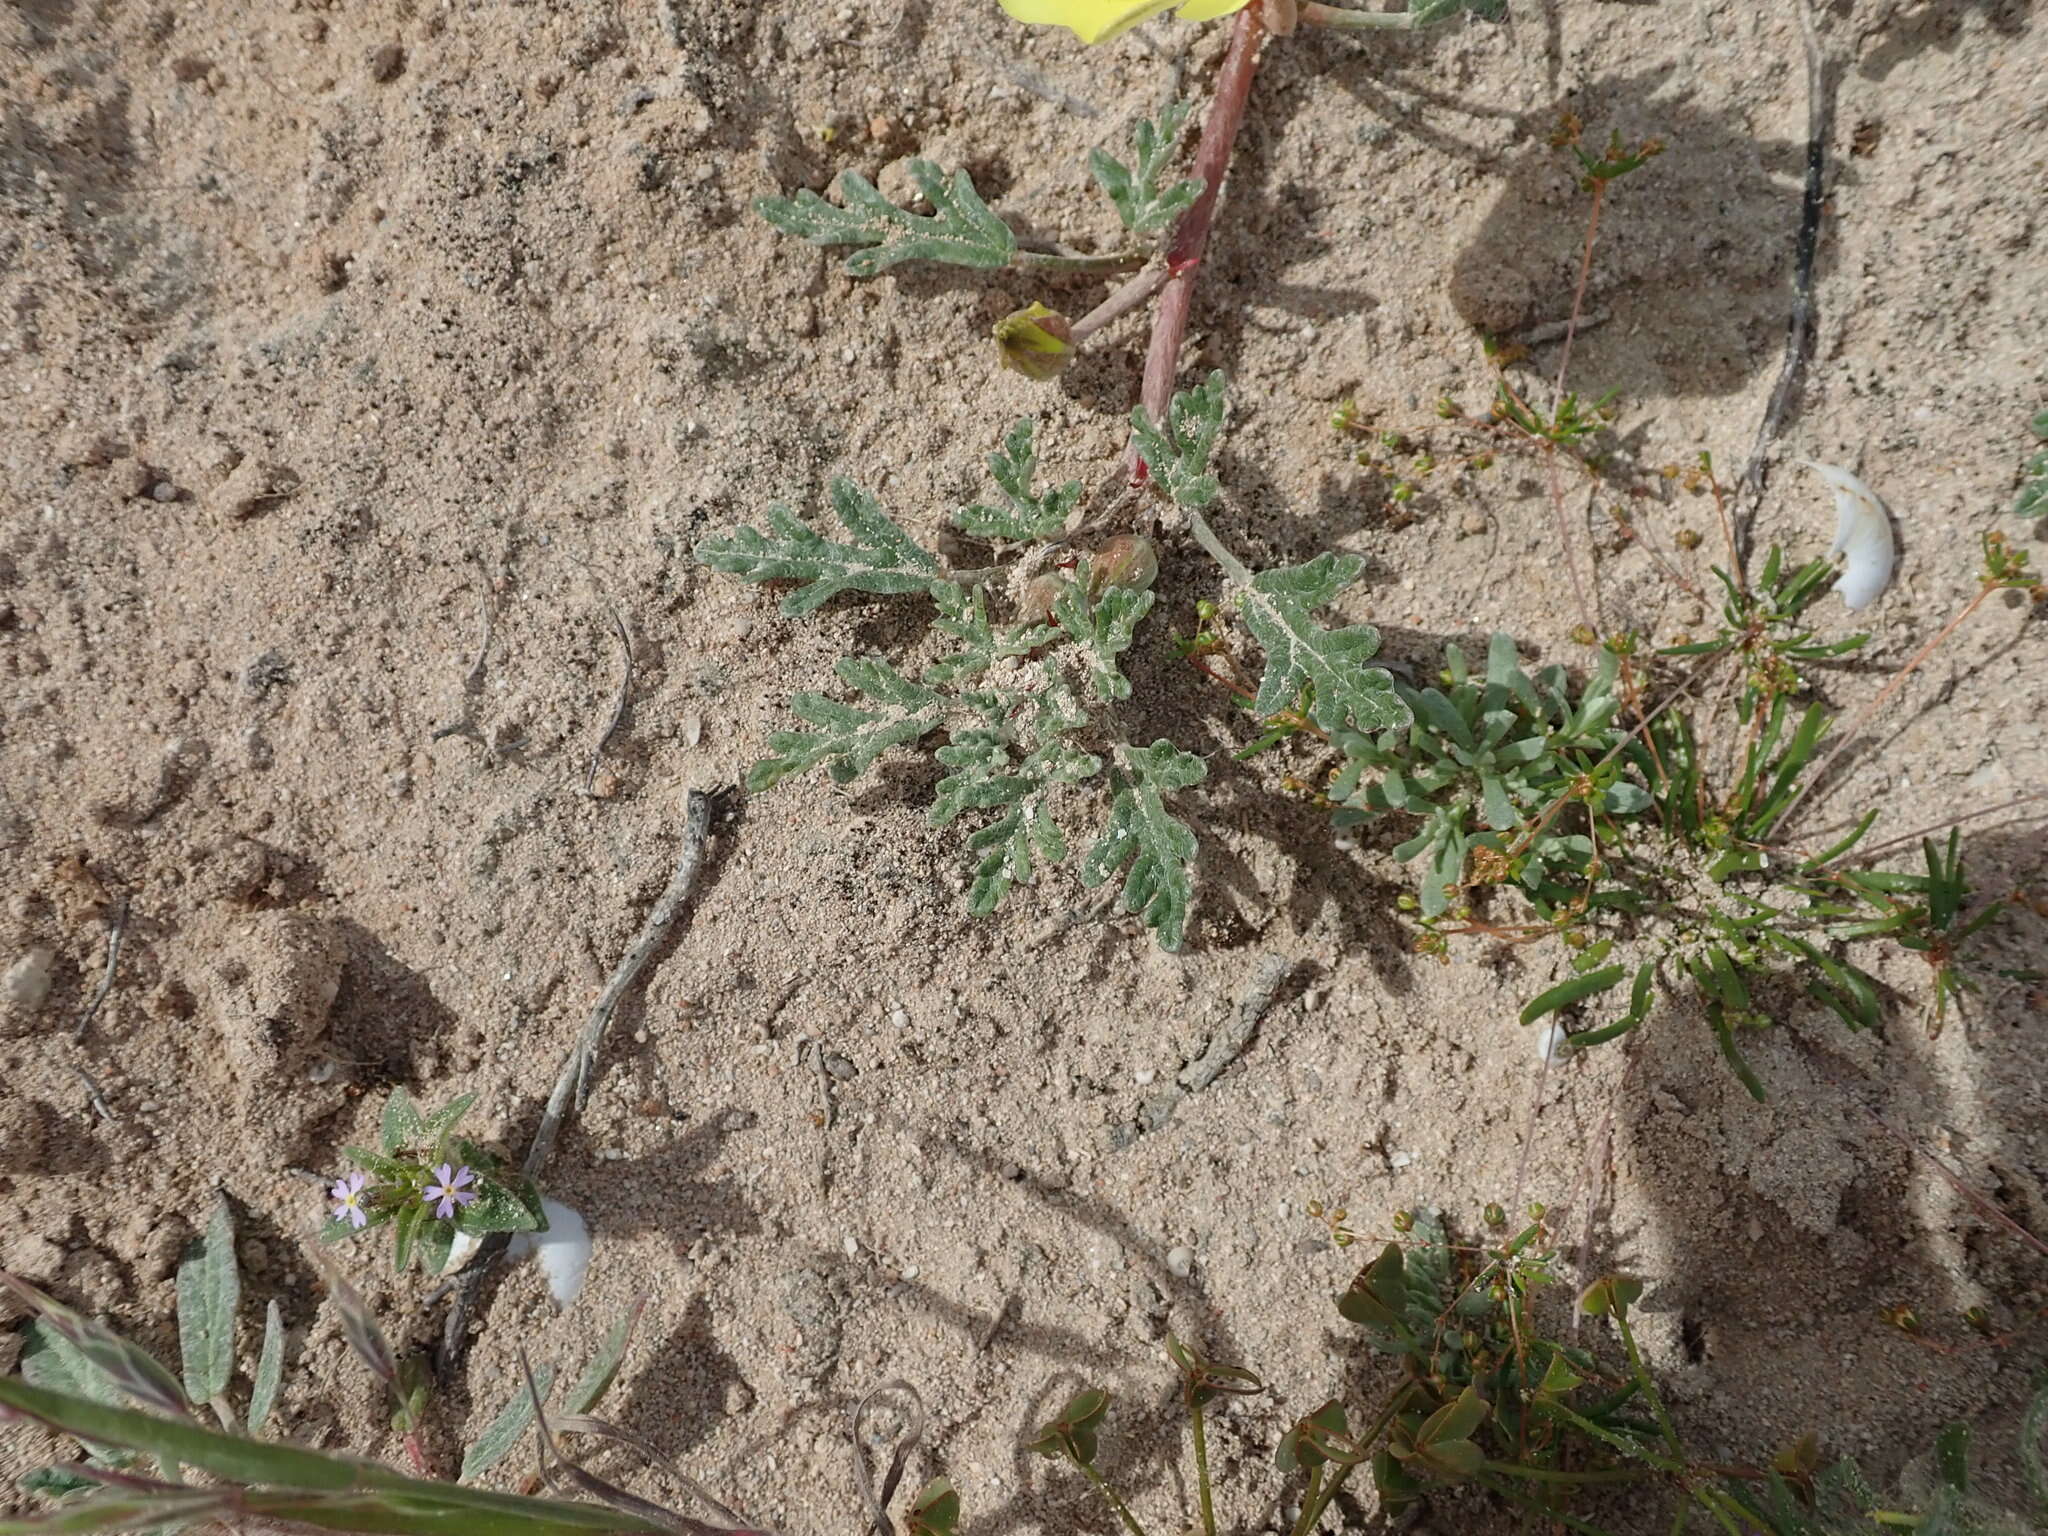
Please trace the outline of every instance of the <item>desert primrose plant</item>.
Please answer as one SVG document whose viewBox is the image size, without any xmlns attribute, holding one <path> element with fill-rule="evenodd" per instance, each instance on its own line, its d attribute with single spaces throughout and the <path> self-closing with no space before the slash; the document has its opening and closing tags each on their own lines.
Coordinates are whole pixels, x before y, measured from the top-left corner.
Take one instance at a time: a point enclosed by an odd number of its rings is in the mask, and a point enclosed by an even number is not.
<svg viewBox="0 0 2048 1536">
<path fill-rule="evenodd" d="M 327 1271 L 328 1294 L 351 1350 L 394 1400 L 393 1426 L 403 1437 L 412 1475 L 361 1458 L 266 1438 L 283 1377 L 286 1335 L 278 1304 L 270 1302 L 242 1415 L 233 1394 L 240 1288 L 231 1206 L 223 1196 L 176 1274 L 182 1371 L 176 1373 L 106 1326 L 2 1271 L 0 1282 L 30 1309 L 19 1373 L 0 1380 L 0 1419 L 33 1422 L 80 1441 L 80 1458 L 30 1473 L 22 1489 L 57 1503 L 48 1516 L 0 1519 L 0 1533 L 166 1531 L 221 1521 L 239 1529 L 267 1520 L 341 1531 L 374 1531 L 429 1536 L 574 1536 L 578 1533 L 706 1531 L 712 1528 L 639 1498 L 585 1471 L 562 1450 L 562 1437 L 576 1433 L 624 1443 L 662 1465 L 659 1453 L 591 1414 L 615 1379 L 643 1304 L 636 1304 L 612 1326 L 555 1409 L 547 1407 L 556 1373 L 549 1365 L 526 1369 L 521 1386 L 465 1452 L 457 1482 L 436 1476 L 420 1434 L 429 1381 L 415 1359 L 399 1359 L 364 1301 L 335 1270 Z M 513 1450 L 530 1426 L 536 1429 L 544 1478 L 602 1501 L 587 1504 L 469 1487 Z M 720 1530 L 743 1529 L 748 1523 L 699 1491 Z"/>
</svg>

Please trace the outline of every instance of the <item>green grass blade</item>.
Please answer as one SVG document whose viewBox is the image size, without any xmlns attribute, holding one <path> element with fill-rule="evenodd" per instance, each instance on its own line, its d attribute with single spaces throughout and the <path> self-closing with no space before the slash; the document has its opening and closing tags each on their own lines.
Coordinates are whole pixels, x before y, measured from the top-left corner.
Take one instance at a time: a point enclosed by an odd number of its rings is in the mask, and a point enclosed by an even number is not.
<svg viewBox="0 0 2048 1536">
<path fill-rule="evenodd" d="M 206 1231 L 178 1266 L 176 1277 L 177 1315 L 186 1395 L 195 1403 L 208 1403 L 224 1394 L 234 1371 L 236 1319 L 240 1296 L 240 1279 L 236 1261 L 232 1211 L 224 1195 L 218 1195 Z"/>
<path fill-rule="evenodd" d="M 60 1533 L 128 1532 L 166 1527 L 166 1522 L 191 1520 L 225 1514 L 234 1508 L 235 1496 L 231 1490 L 167 1488 L 160 1492 L 114 1489 L 67 1503 L 54 1512 L 31 1520 L 0 1517 L 0 1536 L 55 1536 Z"/>
</svg>

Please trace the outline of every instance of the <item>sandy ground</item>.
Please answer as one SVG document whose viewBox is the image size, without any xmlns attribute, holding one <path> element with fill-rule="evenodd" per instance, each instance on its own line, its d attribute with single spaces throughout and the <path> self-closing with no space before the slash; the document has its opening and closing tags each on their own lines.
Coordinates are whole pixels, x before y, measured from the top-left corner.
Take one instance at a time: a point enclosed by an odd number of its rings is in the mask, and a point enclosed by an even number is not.
<svg viewBox="0 0 2048 1536">
<path fill-rule="evenodd" d="M 843 600 L 807 621 L 691 560 L 694 542 L 853 474 L 920 530 L 978 489 L 981 458 L 1018 415 L 1035 414 L 1052 471 L 1093 476 L 1117 454 L 1144 338 L 1132 319 L 1054 387 L 991 373 L 986 327 L 1034 296 L 1085 308 L 1103 288 L 913 269 L 865 283 L 755 218 L 749 200 L 859 168 L 895 187 L 911 153 L 969 168 L 992 204 L 1031 234 L 1100 249 L 1115 229 L 1082 164 L 1175 90 L 1206 88 L 1226 31 L 1159 22 L 1094 53 L 971 4 L 139 4 L 22 0 L 0 16 L 0 850 L 0 968 L 47 947 L 55 985 L 0 1018 L 0 1263 L 173 1349 L 171 1266 L 215 1185 L 237 1202 L 251 1319 L 275 1296 L 291 1327 L 285 1425 L 295 1437 L 397 1454 L 300 1250 L 343 1142 L 367 1139 L 385 1088 L 478 1093 L 483 1130 L 518 1149 L 599 986 L 669 874 L 686 788 L 733 784 L 837 655 L 910 644 L 900 609 Z M 1648 1347 L 1703 1452 L 1760 1459 L 1802 1428 L 1889 1471 L 1952 1415 L 1983 1415 L 1995 1443 L 2040 1361 L 2044 1267 L 1881 1128 L 1937 1152 L 2016 1221 L 2048 1232 L 2039 999 L 1994 971 L 2041 961 L 2044 924 L 2022 913 L 1987 933 L 1970 1006 L 1930 1040 L 1926 968 L 1902 953 L 1873 962 L 1895 993 L 1883 1038 L 1856 1037 L 1794 995 L 1752 1057 L 1773 1096 L 1752 1106 L 1686 1009 L 1540 1080 L 1514 1005 L 1556 978 L 1556 952 L 1470 948 L 1444 968 L 1409 954 L 1388 836 L 1347 844 L 1277 782 L 1312 756 L 1232 763 L 1247 726 L 1164 642 L 1217 587 L 1197 548 L 1175 535 L 1135 658 L 1141 727 L 1209 756 L 1198 905 L 1180 956 L 1119 921 L 1058 925 L 1082 895 L 1063 873 L 985 922 L 962 912 L 959 838 L 925 825 L 933 775 L 913 757 L 845 790 L 815 776 L 747 801 L 719 835 L 694 914 L 625 1015 L 549 1185 L 596 1233 L 594 1280 L 559 1316 L 529 1265 L 489 1295 L 466 1374 L 437 1398 L 431 1442 L 446 1460 L 511 1390 L 520 1342 L 573 1370 L 634 1293 L 652 1296 L 611 1411 L 759 1519 L 805 1533 L 850 1527 L 844 1410 L 885 1377 L 916 1382 L 934 1419 L 914 1476 L 950 1472 L 975 1532 L 1110 1527 L 1085 1487 L 1015 1448 L 1081 1379 L 1118 1388 L 1109 1460 L 1154 1530 L 1177 1531 L 1187 1489 L 1159 1344 L 1168 1326 L 1273 1384 L 1218 1431 L 1232 1529 L 1273 1520 L 1277 1428 L 1373 1372 L 1329 1303 L 1352 1267 L 1301 1208 L 1328 1199 L 1376 1233 L 1399 1205 L 1544 1198 L 1595 1262 L 1647 1275 Z M 1508 628 L 1537 656 L 1566 656 L 1575 607 L 1536 467 L 1433 488 L 1399 514 L 1325 424 L 1338 400 L 1455 453 L 1429 407 L 1442 392 L 1480 410 L 1491 390 L 1475 322 L 1514 337 L 1568 313 L 1586 205 L 1549 135 L 1561 112 L 1669 149 L 1609 201 L 1571 370 L 1643 463 L 1745 459 L 1783 348 L 1808 101 L 1789 7 L 1517 1 L 1513 22 L 1412 39 L 1305 37 L 1271 51 L 1219 225 L 1185 364 L 1230 370 L 1235 406 L 1219 525 L 1259 565 L 1342 548 L 1369 562 L 1343 616 L 1381 624 L 1394 659 L 1431 665 L 1443 639 Z M 1782 450 L 1855 466 L 1897 510 L 1904 550 L 1866 662 L 1829 674 L 1829 695 L 1853 707 L 1972 593 L 1976 532 L 2002 519 L 2044 379 L 2042 28 L 2018 0 L 1858 0 L 1821 7 L 1834 116 L 1815 361 Z M 1895 834 L 2048 784 L 2039 620 L 1995 602 L 1905 689 L 1830 815 L 1881 802 Z M 1250 1050 L 1155 1130 L 1157 1099 L 1272 953 L 1289 973 Z M 1603 622 L 1669 636 L 1699 617 L 1637 554 L 1598 542 Z M 1810 555 L 1833 533 L 1825 493 L 1780 463 L 1758 529 Z M 1990 822 L 1965 841 L 1982 890 L 2042 880 L 2041 831 Z M 349 1253 L 395 1338 L 430 1338 L 425 1286 Z M 123 896 L 129 912 L 115 985 L 81 1041 L 71 1040 Z M 623 665 L 613 614 L 632 634 L 632 707 L 583 793 Z M 1673 488 L 1660 526 L 1712 528 L 1707 504 Z M 1506 1517 L 1452 1501 L 1430 1528 L 1478 1531 Z M 2015 1340 L 1983 1347 L 1957 1314 L 1980 1302 Z M 16 1476 L 51 1447 L 10 1433 L 0 1465 Z M 1893 1304 L 1928 1320 L 1920 1340 L 1882 1321 Z"/>
</svg>

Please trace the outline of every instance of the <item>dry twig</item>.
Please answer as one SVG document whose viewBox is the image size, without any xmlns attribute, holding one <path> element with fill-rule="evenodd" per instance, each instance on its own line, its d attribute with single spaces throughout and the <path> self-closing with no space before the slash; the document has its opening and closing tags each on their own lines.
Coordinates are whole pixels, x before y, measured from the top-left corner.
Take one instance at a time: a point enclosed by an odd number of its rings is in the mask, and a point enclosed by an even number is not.
<svg viewBox="0 0 2048 1536">
<path fill-rule="evenodd" d="M 120 895 L 111 921 L 105 967 L 101 980 L 82 1011 L 73 1031 L 73 1041 L 81 1040 L 112 989 L 130 911 L 130 894 L 124 891 Z"/>
</svg>

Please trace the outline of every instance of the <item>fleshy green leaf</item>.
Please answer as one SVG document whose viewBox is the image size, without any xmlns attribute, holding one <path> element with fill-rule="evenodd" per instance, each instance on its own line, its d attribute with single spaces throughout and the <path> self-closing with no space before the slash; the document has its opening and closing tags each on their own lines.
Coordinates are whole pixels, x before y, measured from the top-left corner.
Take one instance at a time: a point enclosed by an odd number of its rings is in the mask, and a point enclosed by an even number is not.
<svg viewBox="0 0 2048 1536">
<path fill-rule="evenodd" d="M 234 1370 L 236 1318 L 240 1295 L 240 1278 L 236 1259 L 232 1212 L 224 1195 L 217 1194 L 205 1234 L 192 1245 L 176 1272 L 177 1317 L 186 1396 L 195 1403 L 207 1403 L 224 1394 Z"/>
<path fill-rule="evenodd" d="M 1625 966 L 1615 965 L 1572 977 L 1542 992 L 1524 1007 L 1520 1015 L 1520 1023 L 1526 1025 L 1548 1014 L 1559 1011 L 1617 985 L 1628 973 Z"/>
<path fill-rule="evenodd" d="M 1154 593 L 1109 586 L 1091 601 L 1084 571 L 1081 580 L 1065 582 L 1053 603 L 1053 617 L 1081 651 L 1088 665 L 1090 690 L 1099 700 L 1118 701 L 1130 697 L 1132 686 L 1119 667 L 1117 657 L 1130 646 L 1136 626 L 1153 605 Z"/>
<path fill-rule="evenodd" d="M 989 470 L 1003 496 L 1003 506 L 975 503 L 960 509 L 955 515 L 956 526 L 975 538 L 1020 542 L 1050 539 L 1063 529 L 1083 491 L 1080 481 L 1069 481 L 1038 494 L 1032 483 L 1037 463 L 1033 422 L 1027 418 L 1018 421 L 1005 438 L 1002 447 L 987 458 Z"/>
<path fill-rule="evenodd" d="M 780 230 L 819 246 L 854 245 L 869 247 L 847 258 L 847 271 L 865 278 L 905 260 L 925 260 L 976 268 L 996 268 L 1008 264 L 1017 249 L 1014 234 L 983 202 L 964 169 L 950 176 L 933 162 L 913 157 L 907 164 L 909 175 L 935 213 L 925 217 L 891 204 L 867 178 L 849 168 L 837 180 L 844 206 L 835 206 L 807 189 L 787 198 L 773 197 L 756 200 L 755 210 Z"/>
<path fill-rule="evenodd" d="M 1040 624 L 1022 625 L 1003 630 L 996 629 L 988 619 L 984 592 L 977 586 L 970 591 L 950 582 L 936 583 L 932 589 L 939 611 L 933 627 L 959 641 L 964 648 L 935 662 L 922 673 L 923 682 L 943 685 L 960 684 L 979 676 L 1001 660 L 1026 655 L 1058 637 L 1058 626 Z"/>
<path fill-rule="evenodd" d="M 792 581 L 802 584 L 782 601 L 781 612 L 792 616 L 810 612 L 835 595 L 852 590 L 886 594 L 926 592 L 942 577 L 938 561 L 913 541 L 866 492 L 845 479 L 834 479 L 828 488 L 834 510 L 854 540 L 848 544 L 826 539 L 808 527 L 786 505 L 772 505 L 768 514 L 771 531 L 767 536 L 748 526 L 703 540 L 696 548 L 697 559 L 712 568 L 753 582 Z"/>
<path fill-rule="evenodd" d="M 1115 206 L 1122 223 L 1134 234 L 1147 235 L 1162 232 L 1199 197 L 1204 184 L 1198 179 L 1187 179 L 1162 186 L 1162 181 L 1171 164 L 1191 107 L 1185 102 L 1174 102 L 1163 110 L 1157 121 L 1142 119 L 1133 127 L 1134 165 L 1127 166 L 1098 147 L 1088 155 L 1091 173 Z"/>
<path fill-rule="evenodd" d="M 909 1511 L 907 1520 L 909 1536 L 953 1536 L 961 1512 L 959 1495 L 947 1477 L 939 1476 L 930 1480 L 918 1494 Z"/>
<path fill-rule="evenodd" d="M 1379 632 L 1366 625 L 1327 630 L 1312 617 L 1313 610 L 1328 602 L 1355 580 L 1364 563 L 1359 557 L 1325 552 L 1306 564 L 1258 573 L 1240 599 L 1246 622 L 1265 653 L 1265 668 L 1252 709 L 1259 715 L 1276 714 L 1300 696 L 1305 685 L 1312 689 L 1311 714 L 1325 730 L 1380 731 L 1408 723 L 1411 716 L 1386 670 L 1365 665 L 1379 649 Z"/>
<path fill-rule="evenodd" d="M 249 1436 L 258 1436 L 267 1424 L 280 1385 L 283 1359 L 284 1331 L 278 1302 L 272 1299 L 267 1308 L 263 1338 L 254 1372 L 247 1424 Z"/>
<path fill-rule="evenodd" d="M 437 1275 L 445 1271 L 457 1231 L 456 1222 L 433 1218 L 423 1223 L 419 1231 L 418 1247 L 423 1271 L 428 1275 Z M 524 1214 L 524 1206 L 519 1206 L 520 1211 Z"/>
<path fill-rule="evenodd" d="M 1129 780 L 1120 782 L 1112 801 L 1108 827 L 1084 858 L 1079 874 L 1084 885 L 1093 888 L 1127 865 L 1120 904 L 1125 912 L 1142 912 L 1162 947 L 1170 951 L 1180 948 L 1192 895 L 1188 869 L 1197 855 L 1197 841 L 1189 829 L 1165 810 L 1164 795 L 1202 781 L 1206 776 L 1206 764 L 1163 739 L 1148 748 L 1120 748 L 1116 759 Z"/>
<path fill-rule="evenodd" d="M 529 1393 L 523 1380 L 515 1387 L 512 1397 L 483 1430 L 464 1455 L 458 1476 L 458 1481 L 469 1482 L 487 1472 L 513 1450 L 533 1418 L 535 1393 L 544 1402 L 550 1390 L 553 1378 L 553 1366 L 541 1365 L 533 1370 L 534 1393 Z"/>
<path fill-rule="evenodd" d="M 792 710 L 816 729 L 772 734 L 769 743 L 772 755 L 755 764 L 746 778 L 748 790 L 759 793 L 790 774 L 826 764 L 835 782 L 847 783 L 864 771 L 888 748 L 917 740 L 940 725 L 946 713 L 946 701 L 936 691 L 903 677 L 885 660 L 845 658 L 836 665 L 838 676 L 868 701 L 865 706 L 841 702 L 816 693 L 799 693 L 792 701 Z"/>
<path fill-rule="evenodd" d="M 1219 481 L 1208 469 L 1210 455 L 1221 430 L 1225 414 L 1225 374 L 1215 369 L 1198 388 L 1173 394 L 1164 424 L 1155 423 L 1142 405 L 1134 408 L 1131 417 L 1136 445 L 1152 476 L 1177 504 L 1198 509 L 1210 505 L 1220 491 Z"/>
</svg>

